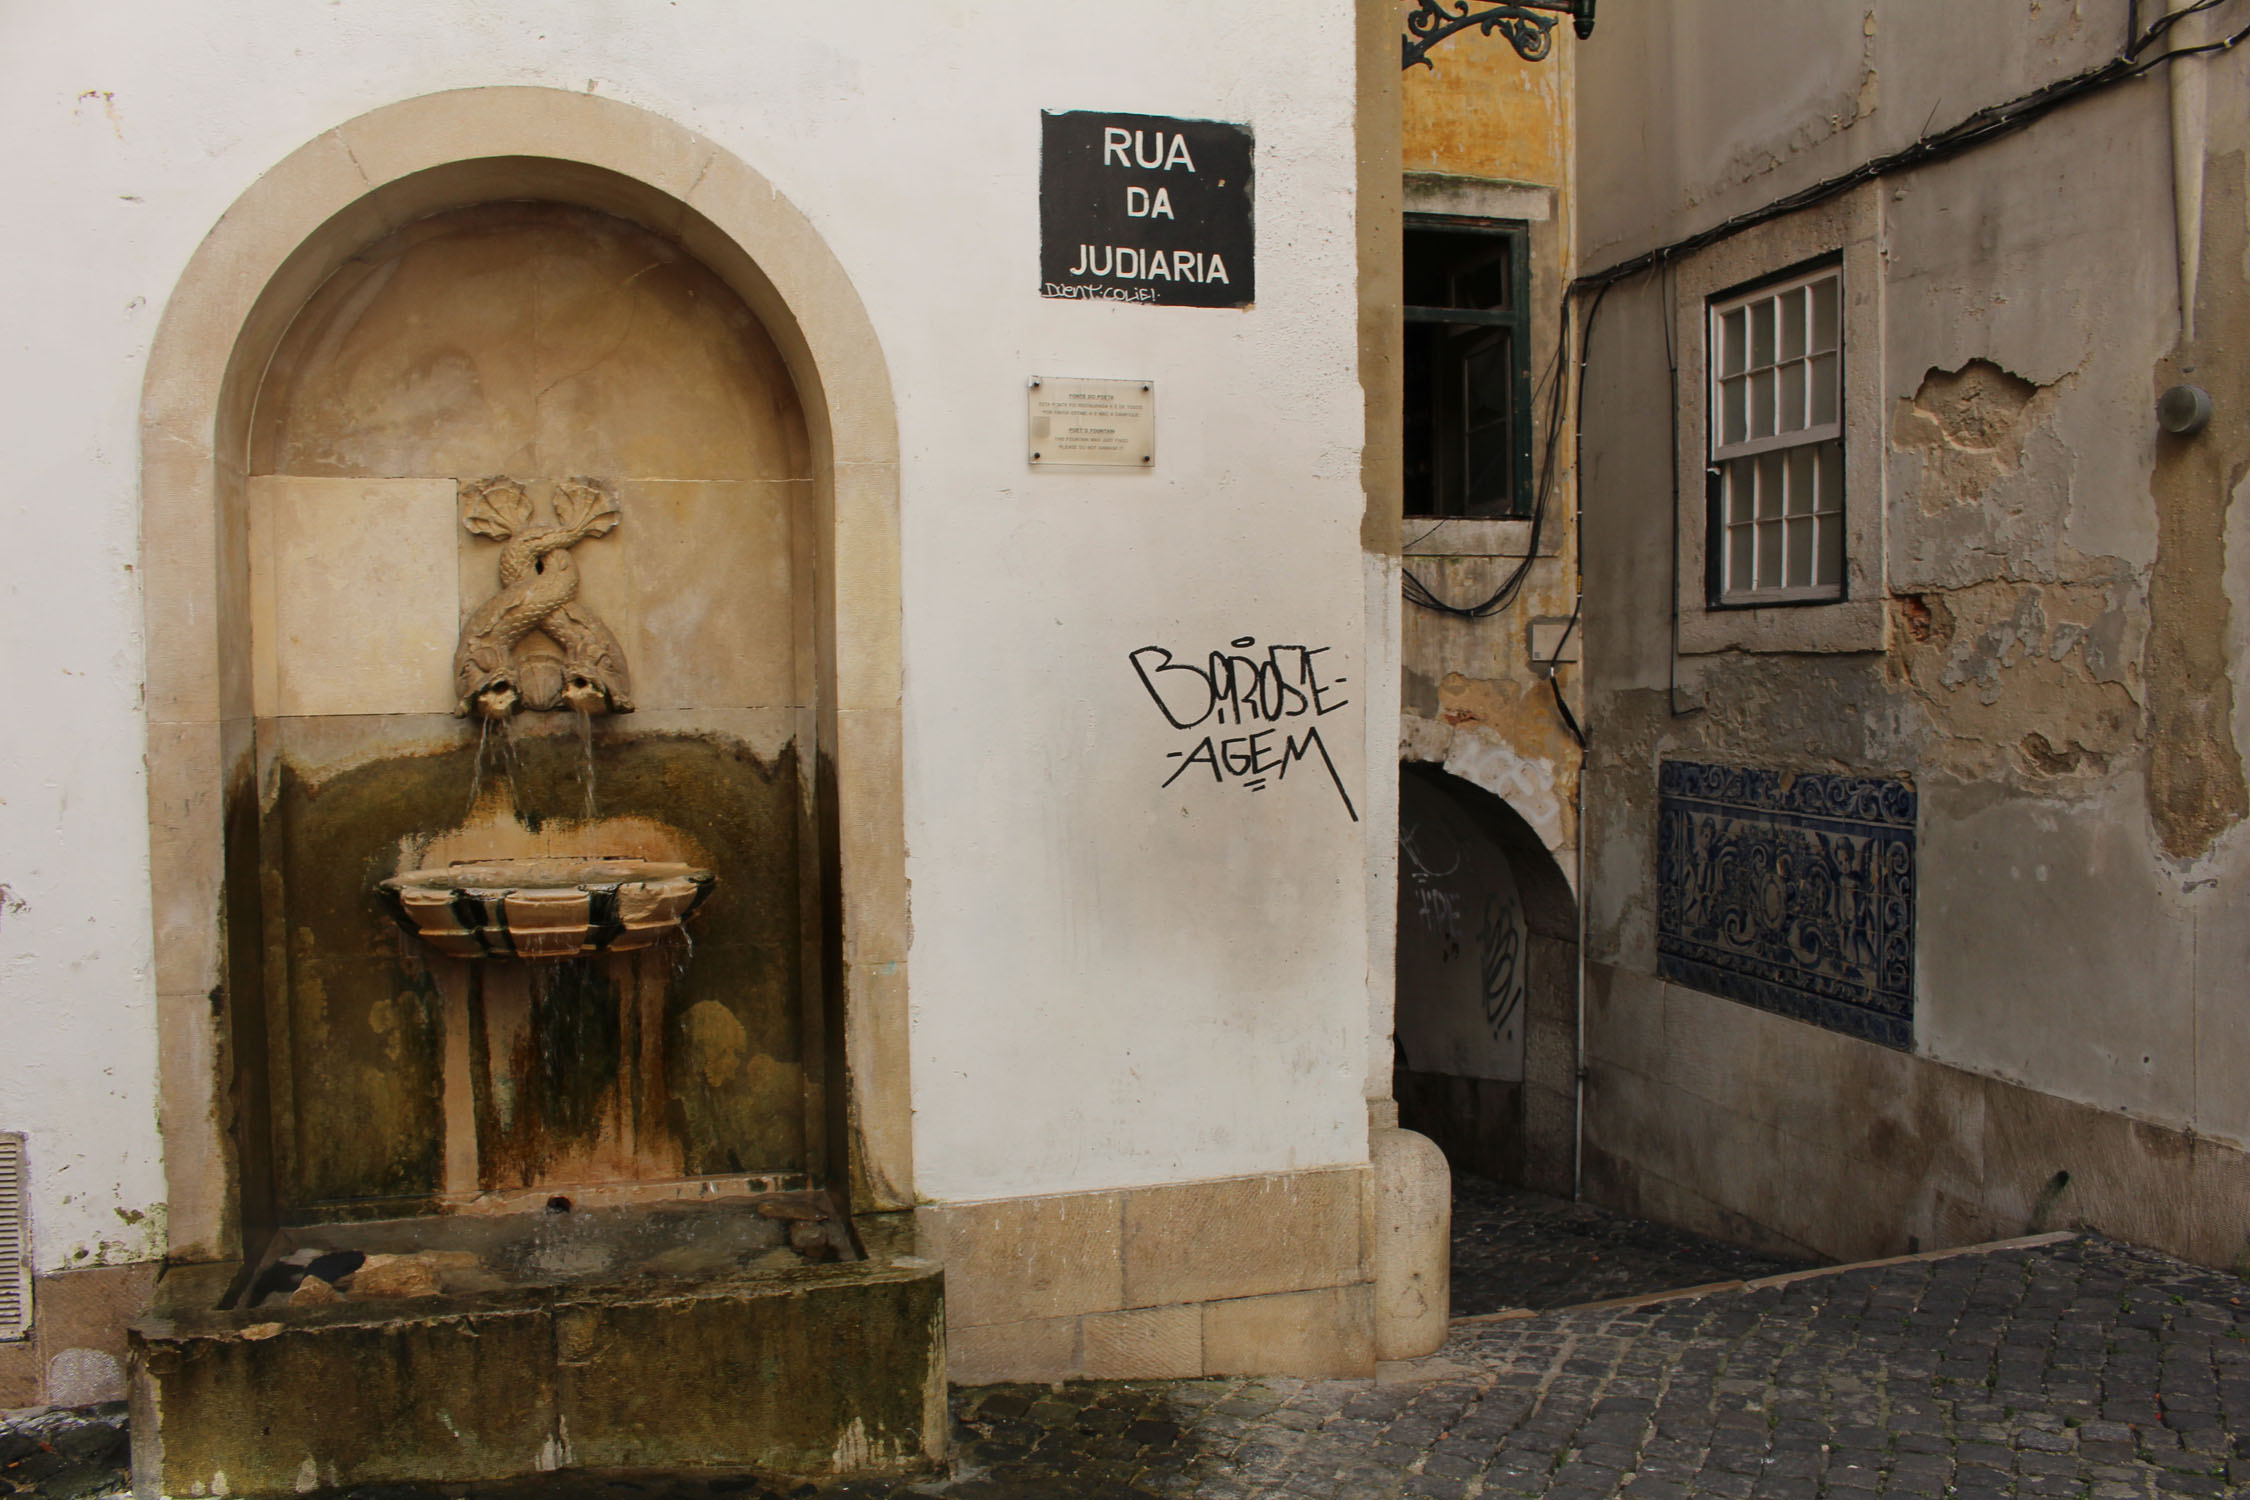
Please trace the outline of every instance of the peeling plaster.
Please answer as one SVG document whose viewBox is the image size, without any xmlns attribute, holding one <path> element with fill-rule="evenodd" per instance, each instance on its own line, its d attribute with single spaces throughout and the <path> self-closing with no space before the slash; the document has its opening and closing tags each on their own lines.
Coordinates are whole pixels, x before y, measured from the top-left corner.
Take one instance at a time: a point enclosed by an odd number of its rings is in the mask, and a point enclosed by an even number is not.
<svg viewBox="0 0 2250 1500">
<path fill-rule="evenodd" d="M 1570 821 L 1569 796 L 1553 758 L 1526 755 L 1490 729 L 1477 725 L 1434 720 L 1409 713 L 1401 716 L 1400 755 L 1404 761 L 1441 766 L 1447 773 L 1493 794 L 1527 822 L 1577 890 L 1575 832 Z"/>
<path fill-rule="evenodd" d="M 2121 605 L 2121 588 L 2098 584 L 2020 585 L 1994 581 L 1959 590 L 1900 596 L 1893 601 L 1900 645 L 1890 664 L 1895 681 L 1911 694 L 1928 736 L 1920 762 L 1970 780 L 2017 777 L 2035 780 L 2046 793 L 2070 789 L 2047 784 L 2058 775 L 2102 772 L 2136 748 L 2143 723 L 2134 665 L 2138 652 L 2124 649 L 2135 616 Z"/>
</svg>

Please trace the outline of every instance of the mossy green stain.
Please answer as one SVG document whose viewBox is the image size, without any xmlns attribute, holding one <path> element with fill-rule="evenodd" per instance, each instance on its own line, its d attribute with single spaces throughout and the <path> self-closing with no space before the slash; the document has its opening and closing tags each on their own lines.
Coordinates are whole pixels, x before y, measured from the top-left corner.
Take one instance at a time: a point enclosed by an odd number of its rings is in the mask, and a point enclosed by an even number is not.
<svg viewBox="0 0 2250 1500">
<path fill-rule="evenodd" d="M 386 1200 L 390 1212 L 438 1192 L 442 1177 L 442 1006 L 432 967 L 438 963 L 404 940 L 373 894 L 376 881 L 396 872 L 402 846 L 458 826 L 475 775 L 474 744 L 374 761 L 313 781 L 282 761 L 267 812 L 267 906 L 287 936 L 266 951 L 287 965 L 283 983 L 269 986 L 281 1015 L 292 1106 L 275 1125 L 286 1218 L 356 1216 L 369 1200 Z M 645 819 L 675 830 L 700 849 L 719 879 L 694 926 L 692 955 L 666 977 L 662 1042 L 669 1097 L 654 1114 L 675 1134 L 687 1173 L 803 1170 L 806 1159 L 801 1064 L 807 997 L 799 895 L 802 800 L 794 745 L 768 760 L 721 736 L 637 733 L 628 727 L 596 738 L 598 816 Z M 533 1101 L 550 1141 L 578 1137 L 597 1125 L 595 1102 L 621 1080 L 615 990 L 581 979 L 558 981 L 604 1017 L 547 1009 Z M 583 811 L 582 749 L 573 736 L 528 736 L 513 746 L 509 778 L 518 822 L 531 831 Z M 748 1050 L 741 1074 L 716 1088 L 702 1075 L 682 1018 L 703 1001 L 714 1001 L 740 1022 Z M 493 750 L 485 778 L 501 775 Z"/>
</svg>

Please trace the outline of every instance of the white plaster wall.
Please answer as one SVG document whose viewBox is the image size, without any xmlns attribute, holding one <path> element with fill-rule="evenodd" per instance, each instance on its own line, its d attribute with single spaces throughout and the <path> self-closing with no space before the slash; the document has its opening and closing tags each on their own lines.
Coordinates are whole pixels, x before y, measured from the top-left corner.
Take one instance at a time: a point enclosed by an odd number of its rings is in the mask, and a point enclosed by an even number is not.
<svg viewBox="0 0 2250 1500">
<path fill-rule="evenodd" d="M 1322 647 L 1352 706 L 1321 722 L 1346 789 L 1363 804 L 1365 611 L 1358 540 L 1360 410 L 1354 338 L 1352 21 L 1343 0 L 1293 9 L 1287 48 L 1252 0 L 1157 0 L 1083 19 L 1028 0 L 939 0 L 840 19 L 824 9 L 687 0 L 671 6 L 481 0 L 124 0 L 97 8 L 0 4 L 0 189 L 15 229 L 0 245 L 12 312 L 0 356 L 0 448 L 10 459 L 0 611 L 12 705 L 0 737 L 0 1127 L 30 1133 L 41 1267 L 162 1253 L 141 689 L 136 413 L 146 347 L 176 276 L 213 222 L 264 170 L 323 129 L 399 98 L 489 83 L 592 89 L 682 121 L 763 172 L 811 218 L 856 282 L 889 357 L 901 418 L 916 1149 L 920 1191 L 949 1199 L 1141 1183 L 1363 1159 L 1369 980 L 1365 831 L 1304 765 L 1285 784 L 1159 789 L 1177 745 L 1128 668 L 1127 651 L 1153 643 L 1190 657 L 1239 636 Z M 1037 298 L 1039 111 L 1072 107 L 1226 118 L 1257 132 L 1258 307 L 1250 312 L 1074 304 Z M 1154 378 L 1161 426 L 1156 472 L 1082 477 L 1029 472 L 1023 461 L 1023 381 L 1033 372 Z"/>
</svg>

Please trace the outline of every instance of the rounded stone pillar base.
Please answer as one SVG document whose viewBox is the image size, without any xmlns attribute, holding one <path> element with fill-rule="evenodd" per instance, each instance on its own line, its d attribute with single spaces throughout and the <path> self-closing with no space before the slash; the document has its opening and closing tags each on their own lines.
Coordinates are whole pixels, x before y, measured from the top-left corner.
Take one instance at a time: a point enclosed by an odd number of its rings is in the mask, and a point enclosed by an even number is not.
<svg viewBox="0 0 2250 1500">
<path fill-rule="evenodd" d="M 1448 1331 L 1451 1185 L 1447 1160 L 1434 1142 L 1419 1134 L 1394 1127 L 1371 1130 L 1371 1256 L 1375 1290 L 1375 1343 L 1377 1360 L 1407 1359 L 1432 1353 L 1442 1345 Z"/>
</svg>

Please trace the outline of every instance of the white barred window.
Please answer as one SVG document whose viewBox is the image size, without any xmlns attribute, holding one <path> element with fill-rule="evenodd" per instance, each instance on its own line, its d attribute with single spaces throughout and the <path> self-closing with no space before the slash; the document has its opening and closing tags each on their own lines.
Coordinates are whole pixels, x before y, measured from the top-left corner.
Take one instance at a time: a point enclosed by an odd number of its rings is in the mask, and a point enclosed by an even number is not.
<svg viewBox="0 0 2250 1500">
<path fill-rule="evenodd" d="M 1709 304 L 1710 438 L 1715 555 L 1711 559 L 1714 602 L 1722 605 L 1809 602 L 1842 598 L 1844 567 L 1841 268 L 1833 265 L 1748 292 L 1716 298 Z"/>
</svg>

